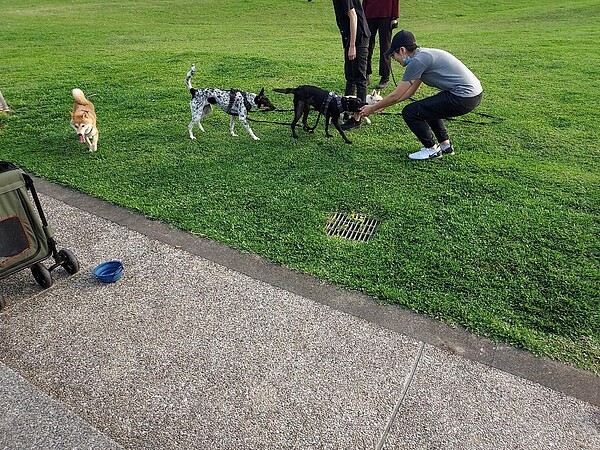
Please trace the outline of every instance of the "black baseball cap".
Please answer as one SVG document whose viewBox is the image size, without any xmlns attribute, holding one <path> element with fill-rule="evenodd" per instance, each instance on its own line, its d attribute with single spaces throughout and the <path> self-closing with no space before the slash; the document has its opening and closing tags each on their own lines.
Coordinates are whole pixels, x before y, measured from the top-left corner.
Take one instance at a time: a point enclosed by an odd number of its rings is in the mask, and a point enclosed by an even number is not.
<svg viewBox="0 0 600 450">
<path fill-rule="evenodd" d="M 416 41 L 414 35 L 409 31 L 405 30 L 401 30 L 394 35 L 390 48 L 386 51 L 385 56 L 389 57 L 401 47 L 406 47 L 412 45 L 416 45 Z"/>
</svg>

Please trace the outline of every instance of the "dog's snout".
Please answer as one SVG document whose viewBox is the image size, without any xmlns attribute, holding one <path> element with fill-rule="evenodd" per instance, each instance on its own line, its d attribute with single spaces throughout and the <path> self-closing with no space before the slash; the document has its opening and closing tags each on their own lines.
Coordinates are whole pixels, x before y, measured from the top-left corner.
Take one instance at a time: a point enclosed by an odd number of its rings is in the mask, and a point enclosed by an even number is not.
<svg viewBox="0 0 600 450">
<path fill-rule="evenodd" d="M 276 109 L 274 105 L 269 101 L 265 99 L 262 99 L 259 106 L 260 108 L 261 109 L 265 111 L 271 111 Z"/>
</svg>

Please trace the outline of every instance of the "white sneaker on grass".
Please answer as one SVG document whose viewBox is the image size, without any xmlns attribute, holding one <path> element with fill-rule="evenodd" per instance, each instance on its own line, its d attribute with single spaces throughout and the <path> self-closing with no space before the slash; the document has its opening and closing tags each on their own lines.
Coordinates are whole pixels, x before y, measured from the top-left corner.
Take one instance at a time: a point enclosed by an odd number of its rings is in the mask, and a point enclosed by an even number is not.
<svg viewBox="0 0 600 450">
<path fill-rule="evenodd" d="M 441 158 L 442 152 L 440 148 L 436 145 L 435 147 L 431 148 L 425 148 L 427 147 L 422 148 L 417 152 L 408 155 L 409 158 L 415 160 L 425 160 L 435 158 Z"/>
</svg>

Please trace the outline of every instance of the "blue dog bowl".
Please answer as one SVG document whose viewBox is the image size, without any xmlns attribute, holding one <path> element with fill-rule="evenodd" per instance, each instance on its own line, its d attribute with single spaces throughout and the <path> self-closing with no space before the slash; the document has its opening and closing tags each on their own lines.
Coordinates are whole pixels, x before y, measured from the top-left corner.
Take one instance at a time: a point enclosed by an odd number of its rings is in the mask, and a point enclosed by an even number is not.
<svg viewBox="0 0 600 450">
<path fill-rule="evenodd" d="M 112 260 L 100 264 L 93 269 L 93 273 L 101 282 L 106 283 L 112 283 L 116 281 L 121 278 L 123 271 L 123 265 L 121 261 L 116 260 Z"/>
</svg>

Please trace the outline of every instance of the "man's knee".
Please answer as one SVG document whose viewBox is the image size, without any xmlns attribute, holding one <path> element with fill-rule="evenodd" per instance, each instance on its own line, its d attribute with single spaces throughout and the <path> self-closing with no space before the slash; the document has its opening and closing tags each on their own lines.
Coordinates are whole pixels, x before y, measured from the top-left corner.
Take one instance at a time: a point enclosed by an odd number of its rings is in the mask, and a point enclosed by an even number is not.
<svg viewBox="0 0 600 450">
<path fill-rule="evenodd" d="M 405 121 L 418 120 L 420 120 L 418 116 L 418 105 L 414 102 L 406 105 L 402 110 L 402 115 Z"/>
</svg>

